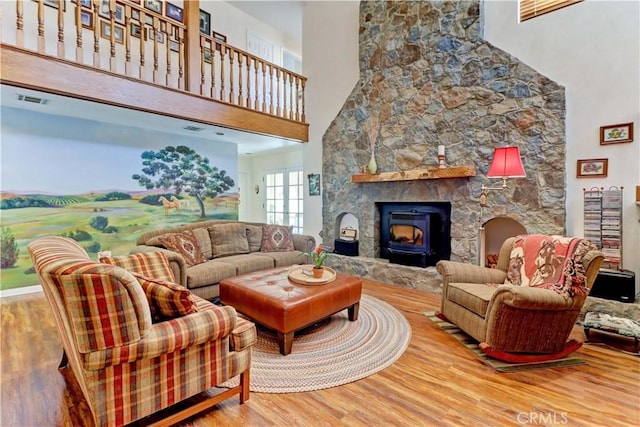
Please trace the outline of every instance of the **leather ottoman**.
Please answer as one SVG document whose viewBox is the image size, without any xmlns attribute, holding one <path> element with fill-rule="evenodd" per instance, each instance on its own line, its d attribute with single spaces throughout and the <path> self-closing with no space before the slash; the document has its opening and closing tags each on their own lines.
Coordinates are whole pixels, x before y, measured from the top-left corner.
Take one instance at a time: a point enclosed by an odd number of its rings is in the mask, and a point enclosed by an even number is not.
<svg viewBox="0 0 640 427">
<path fill-rule="evenodd" d="M 336 279 L 330 283 L 318 285 L 306 285 L 294 283 L 288 279 L 288 271 L 290 267 L 280 267 L 241 275 L 222 280 L 219 287 L 221 302 L 234 308 L 258 323 L 276 331 L 281 355 L 286 355 L 291 352 L 294 332 L 326 318 L 344 309 L 348 309 L 349 320 L 357 321 L 362 282 L 360 278 L 340 273 L 336 273 Z"/>
</svg>

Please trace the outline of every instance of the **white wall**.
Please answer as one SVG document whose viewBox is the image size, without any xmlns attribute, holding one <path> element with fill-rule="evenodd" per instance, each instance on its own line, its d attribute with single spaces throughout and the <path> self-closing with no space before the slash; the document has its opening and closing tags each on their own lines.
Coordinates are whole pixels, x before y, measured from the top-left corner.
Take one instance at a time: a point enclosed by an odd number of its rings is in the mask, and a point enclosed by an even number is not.
<svg viewBox="0 0 640 427">
<path fill-rule="evenodd" d="M 605 1 L 589 0 L 519 24 L 517 0 L 502 1 L 492 0 L 484 2 L 485 40 L 510 53 L 566 88 L 566 129 L 567 147 L 566 174 L 567 179 L 566 198 L 566 228 L 569 235 L 583 236 L 583 188 L 616 186 L 624 187 L 623 236 L 623 267 L 636 272 L 636 290 L 640 290 L 640 227 L 639 223 L 640 207 L 635 205 L 635 186 L 640 184 L 640 1 Z M 599 142 L 599 126 L 635 122 L 634 142 L 630 143 L 601 146 Z M 609 169 L 607 178 L 576 178 L 576 160 L 591 158 L 609 158 Z"/>
<path fill-rule="evenodd" d="M 262 155 L 241 155 L 239 158 L 239 171 L 242 173 L 247 173 L 247 199 L 240 202 L 248 204 L 246 217 L 239 217 L 240 220 L 259 222 L 264 222 L 266 219 L 263 206 L 265 199 L 265 188 L 263 178 L 266 172 L 288 168 L 303 168 L 303 146 L 300 144 L 289 148 L 276 150 Z M 307 216 L 306 205 L 305 206 L 304 217 L 306 231 Z M 254 189 L 257 184 L 259 187 L 259 194 L 255 193 Z M 305 194 L 308 195 L 307 185 L 305 185 Z"/>
<path fill-rule="evenodd" d="M 282 64 L 281 52 L 283 48 L 297 55 L 301 54 L 301 48 L 300 41 L 292 40 L 284 35 L 284 33 L 264 23 L 233 6 L 233 2 L 228 2 L 216 0 L 200 0 L 200 9 L 211 13 L 211 24 L 212 30 L 227 36 L 227 43 L 246 51 L 247 51 L 247 31 L 261 38 L 273 43 L 273 63 L 280 65 Z"/>
<path fill-rule="evenodd" d="M 359 1 L 315 1 L 305 3 L 303 10 L 303 73 L 308 79 L 306 90 L 306 106 L 307 120 L 310 124 L 309 135 L 309 143 L 304 145 L 304 174 L 321 173 L 323 160 L 322 137 L 330 124 L 336 116 L 358 80 L 359 70 L 358 32 L 359 24 Z M 323 242 L 318 233 L 322 230 L 322 202 L 325 190 L 324 176 L 321 176 L 323 197 L 306 197 L 304 206 L 305 218 L 305 233 L 314 235 L 319 243 Z M 305 183 L 305 193 L 308 194 L 308 183 Z"/>
</svg>

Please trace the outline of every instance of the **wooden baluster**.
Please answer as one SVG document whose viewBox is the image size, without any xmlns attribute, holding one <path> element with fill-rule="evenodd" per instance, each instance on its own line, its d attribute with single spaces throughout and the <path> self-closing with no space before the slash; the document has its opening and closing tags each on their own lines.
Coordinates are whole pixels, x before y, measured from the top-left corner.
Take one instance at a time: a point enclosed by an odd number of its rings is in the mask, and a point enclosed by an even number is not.
<svg viewBox="0 0 640 427">
<path fill-rule="evenodd" d="M 65 57 L 64 40 L 64 0 L 58 0 L 58 36 L 57 53 L 58 57 L 63 58 Z"/>
<path fill-rule="evenodd" d="M 152 27 L 153 35 L 153 53 L 154 57 L 153 68 L 153 82 L 158 84 L 158 68 L 159 64 L 158 57 L 158 49 L 157 30 L 159 27 L 159 19 L 156 15 L 153 18 L 153 29 Z"/>
<path fill-rule="evenodd" d="M 295 119 L 294 118 L 293 98 L 294 90 L 294 77 L 292 74 L 288 73 L 289 77 L 289 92 L 290 90 L 289 97 L 288 114 L 288 118 L 291 120 Z"/>
<path fill-rule="evenodd" d="M 251 56 L 247 54 L 246 59 L 246 73 L 247 77 L 246 82 L 246 106 L 247 108 L 251 108 L 251 86 L 250 82 L 251 76 L 250 70 L 251 64 Z"/>
<path fill-rule="evenodd" d="M 282 112 L 281 105 L 282 101 L 281 100 L 280 79 L 280 69 L 276 69 L 276 96 L 277 94 L 276 101 L 276 108 L 275 115 L 280 116 L 281 116 L 281 110 Z M 271 113 L 272 114 L 274 114 L 273 107 Z"/>
<path fill-rule="evenodd" d="M 131 58 L 131 9 L 129 5 L 125 5 L 125 27 L 124 31 L 125 41 L 125 75 L 130 76 L 132 75 Z"/>
<path fill-rule="evenodd" d="M 306 122 L 305 105 L 305 88 L 306 80 L 304 79 L 303 78 L 301 84 L 302 90 L 302 107 L 301 122 L 305 123 Z"/>
<path fill-rule="evenodd" d="M 259 64 L 258 59 L 254 57 L 253 59 L 254 63 L 255 77 L 255 85 L 254 89 L 255 101 L 255 110 L 259 110 Z"/>
<path fill-rule="evenodd" d="M 291 118 L 294 120 L 299 121 L 299 99 L 298 95 L 299 91 L 299 78 L 298 76 L 294 76 L 295 82 L 294 92 L 295 92 L 294 96 L 295 102 L 295 112 L 294 117 Z"/>
<path fill-rule="evenodd" d="M 216 43 L 213 41 L 209 41 L 207 46 L 209 46 L 209 52 L 211 52 L 211 66 L 208 68 L 211 68 L 211 99 L 215 99 L 217 94 L 216 87 L 216 63 L 215 59 L 216 53 Z M 222 67 L 222 65 L 219 66 Z"/>
<path fill-rule="evenodd" d="M 81 21 L 81 5 L 76 3 L 75 10 L 75 14 L 76 36 L 76 61 L 83 64 L 83 51 L 82 47 L 83 43 L 82 36 L 83 29 Z"/>
<path fill-rule="evenodd" d="M 180 27 L 178 30 L 178 36 L 177 40 L 178 44 L 178 89 L 184 89 L 184 43 L 183 39 L 184 35 L 184 29 Z"/>
<path fill-rule="evenodd" d="M 37 13 L 38 25 L 37 30 L 38 34 L 37 39 L 37 48 L 39 53 L 45 53 L 45 48 L 44 25 L 44 7 L 43 0 L 38 0 L 38 6 Z"/>
<path fill-rule="evenodd" d="M 24 47 L 24 23 L 23 16 L 24 14 L 23 9 L 23 5 L 22 0 L 16 0 L 16 45 L 19 49 Z"/>
<path fill-rule="evenodd" d="M 98 13 L 100 5 L 100 0 L 94 0 L 94 5 L 93 18 L 94 26 L 93 30 L 94 36 L 94 44 L 93 65 L 98 68 L 100 68 L 100 54 L 99 37 L 100 28 L 99 17 Z"/>
<path fill-rule="evenodd" d="M 244 54 L 238 52 L 238 93 L 237 104 L 242 107 L 244 106 L 243 89 L 242 79 L 243 61 Z"/>
<path fill-rule="evenodd" d="M 116 51 L 115 30 L 115 0 L 109 0 L 109 9 L 110 23 L 109 21 L 110 29 L 110 58 L 109 67 L 110 71 L 115 72 L 117 69 Z"/>
<path fill-rule="evenodd" d="M 262 83 L 262 112 L 266 112 L 267 111 L 266 106 L 266 63 L 262 61 L 260 61 L 260 62 L 262 66 L 262 78 L 263 76 Z"/>
<path fill-rule="evenodd" d="M 269 86 L 270 90 L 269 95 L 269 114 L 273 114 L 275 110 L 275 106 L 273 104 L 274 83 L 273 76 L 273 65 L 269 65 Z"/>
<path fill-rule="evenodd" d="M 200 94 L 204 96 L 205 86 L 205 53 L 206 47 L 205 43 L 206 43 L 205 39 L 201 36 L 200 41 L 200 53 L 201 51 L 200 60 L 200 66 L 201 70 L 200 72 L 201 76 L 200 87 Z M 211 94 L 211 97 L 213 97 L 213 94 Z"/>
<path fill-rule="evenodd" d="M 226 97 L 224 92 L 225 82 L 224 74 L 225 54 L 225 46 L 221 45 L 220 46 L 220 101 L 226 101 Z M 215 40 L 212 45 L 212 63 L 213 65 L 215 51 L 217 47 Z"/>
<path fill-rule="evenodd" d="M 234 49 L 231 49 L 227 48 L 229 55 L 229 97 L 228 99 L 230 103 L 234 103 L 235 94 L 234 93 L 234 70 L 233 72 L 234 66 L 233 68 L 234 60 Z"/>
<path fill-rule="evenodd" d="M 165 85 L 169 88 L 171 85 L 171 58 L 170 39 L 169 35 L 173 33 L 173 25 L 167 22 L 167 34 L 165 34 L 166 59 L 166 68 Z"/>
<path fill-rule="evenodd" d="M 139 40 L 140 48 L 139 46 L 140 53 L 139 78 L 142 80 L 146 80 L 145 63 L 145 44 L 146 46 L 145 38 L 145 34 L 146 28 L 144 28 L 144 24 L 146 21 L 146 17 L 145 13 L 141 8 L 140 13 L 140 35 Z"/>
</svg>

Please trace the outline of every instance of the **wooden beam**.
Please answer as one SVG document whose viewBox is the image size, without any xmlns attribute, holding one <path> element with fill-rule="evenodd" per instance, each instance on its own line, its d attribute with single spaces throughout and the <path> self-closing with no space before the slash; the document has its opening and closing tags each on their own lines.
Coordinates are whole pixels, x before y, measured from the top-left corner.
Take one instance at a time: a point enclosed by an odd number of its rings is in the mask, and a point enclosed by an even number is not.
<svg viewBox="0 0 640 427">
<path fill-rule="evenodd" d="M 476 174 L 475 166 L 452 166 L 454 167 L 423 169 L 406 171 L 386 172 L 375 174 L 360 173 L 352 176 L 352 182 L 356 183 L 373 182 L 407 181 L 412 180 L 439 179 L 463 178 L 475 176 Z"/>
</svg>

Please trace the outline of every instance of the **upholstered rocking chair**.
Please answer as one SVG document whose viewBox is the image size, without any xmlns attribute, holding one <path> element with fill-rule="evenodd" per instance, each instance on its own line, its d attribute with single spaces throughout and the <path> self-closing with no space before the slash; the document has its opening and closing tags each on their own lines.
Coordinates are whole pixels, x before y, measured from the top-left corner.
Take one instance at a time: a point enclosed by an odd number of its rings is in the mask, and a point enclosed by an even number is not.
<svg viewBox="0 0 640 427">
<path fill-rule="evenodd" d="M 586 240 L 557 236 L 535 235 L 524 235 L 506 239 L 501 248 L 495 269 L 450 261 L 440 261 L 436 266 L 443 279 L 443 291 L 441 311 L 437 316 L 454 324 L 479 342 L 481 350 L 492 357 L 511 362 L 528 362 L 552 360 L 564 357 L 581 347 L 582 343 L 569 338 L 589 291 L 596 277 L 604 256 L 592 243 Z"/>
</svg>

